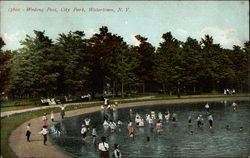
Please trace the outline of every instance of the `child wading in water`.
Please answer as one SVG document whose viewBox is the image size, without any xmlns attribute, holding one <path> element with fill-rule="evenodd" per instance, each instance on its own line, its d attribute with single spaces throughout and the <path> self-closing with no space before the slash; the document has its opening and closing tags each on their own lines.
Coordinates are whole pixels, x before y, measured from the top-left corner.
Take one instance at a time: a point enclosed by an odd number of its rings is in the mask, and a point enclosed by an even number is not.
<svg viewBox="0 0 250 158">
<path fill-rule="evenodd" d="M 119 148 L 119 144 L 114 144 L 114 148 L 115 148 L 113 157 L 116 158 L 121 158 L 122 156 Z"/>
<path fill-rule="evenodd" d="M 54 122 L 54 114 L 52 110 L 51 113 L 51 121 Z"/>
<path fill-rule="evenodd" d="M 65 106 L 63 105 L 59 108 L 61 108 L 61 112 L 60 115 L 61 113 L 61 118 L 64 119 L 65 113 Z"/>
<path fill-rule="evenodd" d="M 110 121 L 110 125 L 111 133 L 114 133 L 117 126 L 116 127 L 116 123 L 111 120 Z"/>
<path fill-rule="evenodd" d="M 192 119 L 190 115 L 188 118 L 188 125 L 191 126 L 192 124 Z"/>
<path fill-rule="evenodd" d="M 93 140 L 93 144 L 97 143 L 96 142 L 97 133 L 96 130 L 96 126 L 93 126 L 92 133 Z"/>
<path fill-rule="evenodd" d="M 135 138 L 134 137 L 134 128 L 133 128 L 131 120 L 130 121 L 128 124 L 128 131 L 129 137 Z"/>
<path fill-rule="evenodd" d="M 104 137 L 101 137 L 101 143 L 99 143 L 98 148 L 100 152 L 100 158 L 109 158 L 109 145 L 110 144 L 106 143 L 106 137 L 102 136 Z"/>
<path fill-rule="evenodd" d="M 234 101 L 232 104 L 232 106 L 234 111 L 236 111 L 237 105 Z"/>
<path fill-rule="evenodd" d="M 87 127 L 84 125 L 82 125 L 82 127 L 81 132 L 83 141 L 85 141 L 87 136 Z"/>
<path fill-rule="evenodd" d="M 211 114 L 210 113 L 208 117 L 210 128 L 214 127 L 213 126 L 213 118 Z"/>
<path fill-rule="evenodd" d="M 199 115 L 197 119 L 197 126 L 200 127 L 203 125 L 203 120 L 202 115 Z"/>
<path fill-rule="evenodd" d="M 161 134 L 162 128 L 162 124 L 159 119 L 158 122 L 156 124 L 156 128 L 157 134 Z"/>
<path fill-rule="evenodd" d="M 90 127 L 90 123 L 91 119 L 89 118 L 88 118 L 84 119 L 84 121 L 87 129 L 88 131 Z"/>
</svg>

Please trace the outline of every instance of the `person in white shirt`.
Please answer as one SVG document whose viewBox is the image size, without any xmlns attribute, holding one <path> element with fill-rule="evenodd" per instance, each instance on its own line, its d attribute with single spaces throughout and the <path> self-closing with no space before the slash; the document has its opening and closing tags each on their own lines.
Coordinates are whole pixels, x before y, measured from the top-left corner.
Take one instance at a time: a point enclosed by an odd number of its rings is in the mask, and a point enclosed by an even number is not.
<svg viewBox="0 0 250 158">
<path fill-rule="evenodd" d="M 91 119 L 89 118 L 85 118 L 87 119 L 84 119 L 85 124 L 87 129 L 89 130 L 90 124 Z"/>
<path fill-rule="evenodd" d="M 51 121 L 54 122 L 54 114 L 52 110 L 51 113 Z"/>
<path fill-rule="evenodd" d="M 82 127 L 81 132 L 83 141 L 85 141 L 87 136 L 87 129 L 85 125 L 82 125 Z"/>
<path fill-rule="evenodd" d="M 119 118 L 117 123 L 118 127 L 118 130 L 120 133 L 121 129 L 123 123 Z"/>
<path fill-rule="evenodd" d="M 121 127 L 123 123 L 119 118 L 117 123 L 118 125 L 118 127 Z"/>
<path fill-rule="evenodd" d="M 105 119 L 103 123 L 104 128 L 105 127 L 109 127 L 110 123 L 109 125 L 109 122 Z"/>
<path fill-rule="evenodd" d="M 149 125 L 149 128 L 152 128 L 154 123 L 152 118 L 150 117 L 148 121 Z"/>
<path fill-rule="evenodd" d="M 144 125 L 144 120 L 141 118 L 138 126 L 141 127 L 145 126 Z"/>
<path fill-rule="evenodd" d="M 227 95 L 227 92 L 225 88 L 224 91 L 224 95 Z"/>
<path fill-rule="evenodd" d="M 149 124 L 150 116 L 149 114 L 146 114 L 146 120 Z"/>
<path fill-rule="evenodd" d="M 210 113 L 208 117 L 210 128 L 214 127 L 213 126 L 213 118 L 211 114 Z"/>
<path fill-rule="evenodd" d="M 163 118 L 163 116 L 161 112 L 159 112 L 158 115 L 159 120 L 162 120 Z"/>
<path fill-rule="evenodd" d="M 141 122 L 141 116 L 137 113 L 136 112 L 135 122 L 138 127 L 140 120 Z"/>
<path fill-rule="evenodd" d="M 156 116 L 154 111 L 151 111 L 151 117 L 152 119 L 156 119 Z"/>
<path fill-rule="evenodd" d="M 111 120 L 110 121 L 110 125 L 111 133 L 114 133 L 117 126 L 116 127 L 116 123 Z"/>
<path fill-rule="evenodd" d="M 46 145 L 47 139 L 48 130 L 47 130 L 46 126 L 43 126 L 42 131 L 41 129 L 40 134 L 42 134 L 44 138 L 44 142 L 43 140 L 44 144 L 45 145 Z"/>
<path fill-rule="evenodd" d="M 236 111 L 237 104 L 234 102 L 233 101 L 232 106 L 234 111 Z"/>
<path fill-rule="evenodd" d="M 208 102 L 205 106 L 205 108 L 207 111 L 208 112 L 210 107 L 209 106 Z"/>
<path fill-rule="evenodd" d="M 65 113 L 65 106 L 63 105 L 59 108 L 61 108 L 61 118 L 64 119 Z"/>
<path fill-rule="evenodd" d="M 177 115 L 178 114 L 174 113 L 172 115 L 172 121 L 175 122 L 177 121 Z"/>
<path fill-rule="evenodd" d="M 109 146 L 107 142 L 106 144 L 106 137 L 102 136 L 104 137 L 101 137 L 101 143 L 99 143 L 98 148 L 100 152 L 100 158 L 109 158 L 109 153 L 108 149 L 109 151 Z"/>
<path fill-rule="evenodd" d="M 104 106 L 106 106 L 106 108 L 109 104 L 109 100 L 106 98 L 104 98 Z"/>
<path fill-rule="evenodd" d="M 93 126 L 92 133 L 93 140 L 93 144 L 97 143 L 96 142 L 97 133 L 96 130 L 96 126 Z"/>
<path fill-rule="evenodd" d="M 122 156 L 122 155 L 119 148 L 119 144 L 114 144 L 114 149 L 115 147 L 114 153 L 114 157 L 117 158 L 121 158 Z"/>
<path fill-rule="evenodd" d="M 44 115 L 42 117 L 43 125 L 46 126 L 47 126 L 47 117 L 45 112 Z"/>
<path fill-rule="evenodd" d="M 115 104 L 112 104 L 112 109 L 113 111 L 117 111 L 118 103 L 116 100 Z"/>
<path fill-rule="evenodd" d="M 30 124 L 29 122 L 26 129 L 26 133 L 27 141 L 30 142 L 31 129 L 30 131 L 31 122 Z"/>
<path fill-rule="evenodd" d="M 170 115 L 169 111 L 165 114 L 165 118 L 168 123 L 170 116 Z"/>
<path fill-rule="evenodd" d="M 202 115 L 199 115 L 197 119 L 197 123 L 198 127 L 201 127 L 203 124 L 203 120 Z"/>
</svg>

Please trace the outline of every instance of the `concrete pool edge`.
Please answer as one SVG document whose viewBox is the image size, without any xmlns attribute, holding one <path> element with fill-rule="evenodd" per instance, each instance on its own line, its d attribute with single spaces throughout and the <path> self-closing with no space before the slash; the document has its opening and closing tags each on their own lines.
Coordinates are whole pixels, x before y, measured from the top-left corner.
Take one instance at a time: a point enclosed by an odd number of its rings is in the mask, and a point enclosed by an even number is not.
<svg viewBox="0 0 250 158">
<path fill-rule="evenodd" d="M 15 153 L 18 157 L 22 157 L 22 158 L 26 157 L 45 158 L 69 158 L 70 156 L 66 153 L 60 150 L 56 147 L 49 141 L 48 140 L 47 146 L 44 146 L 42 140 L 43 140 L 42 136 L 37 133 L 40 131 L 42 123 L 41 117 L 37 117 L 22 124 L 12 131 L 10 136 L 9 139 L 9 144 L 11 148 Z M 249 100 L 249 97 L 226 97 L 221 98 L 202 98 L 182 99 L 162 100 L 152 101 L 136 102 L 120 104 L 119 108 L 133 107 L 138 106 L 151 105 L 156 104 L 154 105 L 165 104 L 183 103 L 198 102 L 215 101 L 230 100 Z M 66 117 L 70 117 L 87 113 L 89 113 L 101 110 L 99 105 L 94 107 L 86 108 L 85 108 L 66 112 Z M 26 127 L 28 122 L 32 124 L 31 127 L 32 134 L 31 137 L 31 142 L 26 142 L 25 133 Z M 55 113 L 55 120 L 57 121 L 61 121 L 59 113 Z M 57 122 L 52 123 L 49 118 L 48 125 L 50 126 Z"/>
</svg>

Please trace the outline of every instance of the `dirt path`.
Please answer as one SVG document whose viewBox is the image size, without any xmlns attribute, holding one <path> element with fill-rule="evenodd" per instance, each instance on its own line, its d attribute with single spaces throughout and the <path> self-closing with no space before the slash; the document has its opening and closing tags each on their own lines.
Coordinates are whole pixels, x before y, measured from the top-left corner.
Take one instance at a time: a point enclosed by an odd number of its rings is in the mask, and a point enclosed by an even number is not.
<svg viewBox="0 0 250 158">
<path fill-rule="evenodd" d="M 11 133 L 11 135 L 9 139 L 9 145 L 19 158 L 69 158 L 70 156 L 63 152 L 59 150 L 48 141 L 47 146 L 43 145 L 43 137 L 39 134 L 38 134 L 40 130 L 42 125 L 42 121 L 41 117 L 39 117 L 28 121 L 21 125 Z M 156 101 L 150 101 L 142 102 L 128 103 L 119 105 L 119 108 L 138 106 L 147 105 L 162 104 L 177 103 L 194 102 L 209 101 L 232 100 L 246 100 L 249 98 L 247 97 L 235 97 L 231 98 L 230 97 L 226 98 L 203 98 L 181 99 L 166 100 Z M 93 107 L 82 109 L 71 111 L 66 111 L 66 117 L 69 117 L 86 113 L 98 111 L 100 110 L 100 109 L 99 105 L 98 107 Z M 25 135 L 26 127 L 28 123 L 31 123 L 31 132 L 32 130 L 31 138 L 31 142 L 27 142 L 26 139 Z M 61 121 L 59 112 L 55 115 L 55 120 L 57 121 Z M 50 116 L 47 116 L 49 120 L 48 122 L 49 126 L 53 124 L 50 120 Z"/>
</svg>

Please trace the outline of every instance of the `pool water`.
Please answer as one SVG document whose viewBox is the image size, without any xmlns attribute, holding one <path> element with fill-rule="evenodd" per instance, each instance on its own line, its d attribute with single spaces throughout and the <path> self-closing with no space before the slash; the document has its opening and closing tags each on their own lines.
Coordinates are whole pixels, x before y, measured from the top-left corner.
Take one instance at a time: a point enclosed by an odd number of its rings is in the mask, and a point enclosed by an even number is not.
<svg viewBox="0 0 250 158">
<path fill-rule="evenodd" d="M 129 108 L 120 108 L 117 112 L 107 111 L 101 111 L 67 118 L 50 128 L 50 136 L 52 143 L 62 150 L 74 157 L 85 158 L 97 158 L 99 154 L 98 145 L 97 145 L 93 144 L 91 135 L 92 131 L 92 126 L 84 143 L 80 132 L 83 121 L 87 117 L 91 119 L 90 124 L 97 126 L 97 144 L 100 142 L 101 136 L 106 136 L 110 149 L 110 156 L 114 149 L 114 144 L 116 143 L 120 144 L 120 149 L 124 158 L 146 157 L 150 158 L 181 157 L 246 157 L 250 155 L 250 108 L 249 101 L 235 101 L 238 104 L 236 112 L 231 107 L 232 102 L 226 101 L 222 101 L 220 102 L 209 102 L 211 112 L 214 120 L 213 124 L 213 128 L 209 129 L 208 116 L 204 106 L 208 102 L 173 104 L 135 107 L 131 108 L 134 114 L 130 115 Z M 150 129 L 145 120 L 145 127 L 135 127 L 135 134 L 134 139 L 128 136 L 127 123 L 131 116 L 134 123 L 135 113 L 138 112 L 143 119 L 146 120 L 146 114 L 150 114 L 151 111 L 155 111 L 157 117 L 158 111 L 163 114 L 168 111 L 172 114 L 173 112 L 177 114 L 177 124 L 163 119 L 162 123 L 163 127 L 163 132 L 159 135 L 157 134 L 155 129 Z M 104 113 L 108 113 L 111 119 L 115 120 L 119 119 L 123 121 L 122 127 L 113 134 L 109 130 L 105 130 L 102 124 L 103 123 Z M 204 127 L 197 127 L 196 119 L 200 115 L 202 115 L 204 119 Z M 192 116 L 192 125 L 188 126 L 188 116 Z M 60 130 L 61 132 L 60 136 L 55 133 L 53 129 Z M 230 125 L 230 130 L 226 130 L 226 125 Z M 150 137 L 150 141 L 146 140 L 148 135 Z M 243 131 L 240 131 L 240 127 L 243 127 Z M 189 133 L 193 130 L 193 134 Z M 157 119 L 153 122 L 156 123 Z"/>
</svg>

